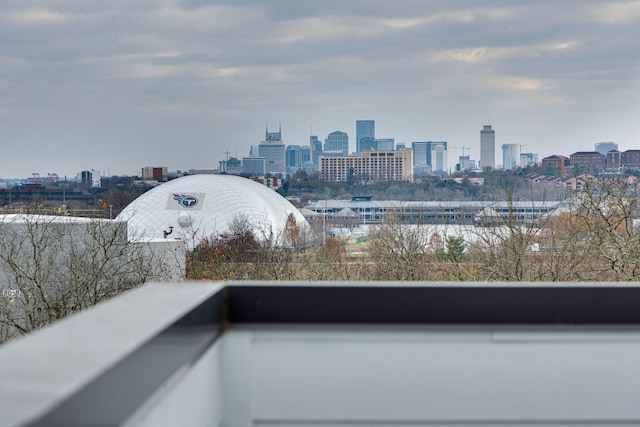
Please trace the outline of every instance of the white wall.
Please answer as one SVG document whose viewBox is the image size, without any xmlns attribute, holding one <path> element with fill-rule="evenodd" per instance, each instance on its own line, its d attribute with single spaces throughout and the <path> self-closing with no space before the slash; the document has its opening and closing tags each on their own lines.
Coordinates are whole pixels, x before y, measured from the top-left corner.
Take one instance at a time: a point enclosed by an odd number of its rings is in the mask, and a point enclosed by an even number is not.
<svg viewBox="0 0 640 427">
<path fill-rule="evenodd" d="M 640 332 L 630 330 L 608 331 L 588 330 L 569 332 L 559 329 L 493 328 L 371 329 L 344 331 L 330 328 L 310 330 L 262 327 L 258 329 L 231 329 L 222 338 L 163 399 L 157 399 L 157 412 L 151 411 L 142 425 L 277 426 L 394 426 L 399 425 L 436 426 L 562 424 L 595 426 L 640 419 L 640 407 L 634 400 L 640 393 Z"/>
</svg>

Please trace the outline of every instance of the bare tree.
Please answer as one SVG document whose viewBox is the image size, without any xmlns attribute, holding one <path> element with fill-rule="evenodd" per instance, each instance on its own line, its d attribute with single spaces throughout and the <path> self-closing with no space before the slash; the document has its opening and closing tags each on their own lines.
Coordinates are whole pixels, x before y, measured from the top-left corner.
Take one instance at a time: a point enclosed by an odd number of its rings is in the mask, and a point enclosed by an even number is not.
<svg viewBox="0 0 640 427">
<path fill-rule="evenodd" d="M 421 224 L 406 224 L 398 215 L 386 214 L 381 224 L 372 227 L 370 234 L 369 253 L 380 279 L 403 280 L 419 280 L 425 278 L 425 263 L 430 234 L 429 228 Z"/>
<path fill-rule="evenodd" d="M 509 189 L 506 194 L 507 212 L 498 212 L 489 204 L 477 214 L 475 227 L 469 229 L 469 234 L 474 235 L 468 249 L 469 258 L 477 267 L 478 271 L 477 278 L 484 281 L 518 281 L 533 280 L 529 268 L 528 255 L 539 247 L 539 241 L 543 225 L 547 220 L 546 215 L 526 215 L 521 212 L 522 206 L 515 203 L 513 190 Z M 535 211 L 532 198 L 531 212 Z"/>
<path fill-rule="evenodd" d="M 140 242 L 134 251 L 127 237 L 126 222 L 95 219 L 43 216 L 15 215 L 4 218 L 0 225 L 0 282 L 2 286 L 3 297 L 0 301 L 0 338 L 7 339 L 15 335 L 24 334 L 142 284 L 151 279 L 167 279 L 170 267 L 159 261 L 153 248 L 142 249 Z"/>
<path fill-rule="evenodd" d="M 275 228 L 271 222 L 266 220 L 259 221 L 242 216 L 234 218 L 228 230 L 201 241 L 198 245 L 190 261 L 188 270 L 191 278 L 222 279 L 229 279 L 278 280 L 295 278 L 292 263 L 296 259 L 306 240 L 307 230 L 298 225 L 293 215 L 289 215 L 287 220 L 282 229 Z"/>
<path fill-rule="evenodd" d="M 590 264 L 590 269 L 597 278 L 621 281 L 636 280 L 640 275 L 640 233 L 635 220 L 639 211 L 637 180 L 633 177 L 622 179 L 599 180 L 586 183 L 583 191 L 576 196 L 575 215 L 585 218 L 583 225 L 589 235 L 583 246 L 593 255 Z"/>
</svg>

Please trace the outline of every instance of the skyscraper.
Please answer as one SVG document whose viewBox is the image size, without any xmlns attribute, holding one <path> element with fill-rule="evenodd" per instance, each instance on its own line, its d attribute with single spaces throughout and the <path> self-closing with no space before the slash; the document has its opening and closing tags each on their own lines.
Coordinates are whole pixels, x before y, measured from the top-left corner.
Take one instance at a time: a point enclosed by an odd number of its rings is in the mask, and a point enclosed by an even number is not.
<svg viewBox="0 0 640 427">
<path fill-rule="evenodd" d="M 318 160 L 320 155 L 322 155 L 323 147 L 321 142 L 316 135 L 310 135 L 310 145 L 311 161 L 317 167 L 319 162 Z"/>
<path fill-rule="evenodd" d="M 380 139 L 376 139 L 376 143 L 377 147 L 376 150 L 381 151 L 393 151 L 395 148 L 395 142 L 394 138 L 378 138 Z"/>
<path fill-rule="evenodd" d="M 361 146 L 361 138 L 370 138 L 375 139 L 375 120 L 356 120 L 356 152 L 359 153 L 363 151 L 363 149 Z"/>
<path fill-rule="evenodd" d="M 303 146 L 305 145 L 301 146 L 301 164 L 312 161 L 311 160 L 311 153 L 310 146 Z"/>
<path fill-rule="evenodd" d="M 412 142 L 413 158 L 413 166 L 425 166 L 429 165 L 430 155 L 430 142 Z"/>
<path fill-rule="evenodd" d="M 431 174 L 430 160 L 431 156 L 430 147 L 430 142 L 412 142 L 413 162 L 413 172 L 415 177 L 423 176 Z"/>
<path fill-rule="evenodd" d="M 446 175 L 448 166 L 447 155 L 447 151 L 446 142 L 430 142 L 431 156 L 431 165 L 432 173 L 436 175 Z"/>
<path fill-rule="evenodd" d="M 340 152 L 340 155 L 347 156 L 349 153 L 348 135 L 344 132 L 339 131 L 331 132 L 325 140 L 324 152 Z"/>
<path fill-rule="evenodd" d="M 267 124 L 265 136 L 265 141 L 269 142 L 271 141 L 278 142 L 282 141 L 281 136 L 281 125 L 279 125 L 279 128 L 277 132 L 269 132 Z"/>
<path fill-rule="evenodd" d="M 502 144 L 503 158 L 503 170 L 514 170 L 518 167 L 520 160 L 520 146 L 517 144 Z"/>
<path fill-rule="evenodd" d="M 265 140 L 260 143 L 258 147 L 258 153 L 260 157 L 264 157 L 265 161 L 265 173 L 271 173 L 284 174 L 286 170 L 285 161 L 285 145 L 281 139 L 281 128 L 279 128 L 278 132 L 269 132 L 267 127 L 265 136 Z"/>
<path fill-rule="evenodd" d="M 377 141 L 375 138 L 371 137 L 364 137 L 359 140 L 360 146 L 360 152 L 362 152 L 368 150 L 378 150 Z"/>
<path fill-rule="evenodd" d="M 480 167 L 482 168 L 489 167 L 493 169 L 495 168 L 495 131 L 493 130 L 491 125 L 484 125 L 483 130 L 480 131 Z"/>
<path fill-rule="evenodd" d="M 419 175 L 429 174 L 438 172 L 437 175 L 442 175 L 446 173 L 448 168 L 447 141 L 427 141 L 425 142 L 412 142 L 414 174 Z"/>
<path fill-rule="evenodd" d="M 298 145 L 289 145 L 286 148 L 285 156 L 286 154 L 286 172 L 292 174 L 301 168 L 302 162 L 302 147 Z"/>
</svg>

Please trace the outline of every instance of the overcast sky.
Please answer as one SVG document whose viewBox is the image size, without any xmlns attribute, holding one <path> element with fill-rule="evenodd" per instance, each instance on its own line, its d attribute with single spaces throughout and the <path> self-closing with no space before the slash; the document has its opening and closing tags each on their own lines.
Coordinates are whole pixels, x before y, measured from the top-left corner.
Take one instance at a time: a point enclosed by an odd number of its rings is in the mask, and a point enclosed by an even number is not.
<svg viewBox="0 0 640 427">
<path fill-rule="evenodd" d="M 33 172 L 72 175 L 86 168 L 117 174 L 137 174 L 142 166 L 165 165 L 170 169 L 215 168 L 227 150 L 240 157 L 248 155 L 249 147 L 263 140 L 266 122 L 273 131 L 281 123 L 284 143 L 307 145 L 311 131 L 322 140 L 335 129 L 349 133 L 351 150 L 355 150 L 355 120 L 375 119 L 377 137 L 393 137 L 398 142 L 448 140 L 450 163 L 455 163 L 463 145 L 475 160 L 479 158 L 480 128 L 489 122 L 496 131 L 496 161 L 501 164 L 501 143 L 523 144 L 522 150 L 546 156 L 593 149 L 597 141 L 615 141 L 622 150 L 640 147 L 640 1 L 538 0 L 505 1 L 349 0 L 302 1 L 298 0 L 139 0 L 86 1 L 0 0 L 0 178 L 27 177 Z"/>
</svg>

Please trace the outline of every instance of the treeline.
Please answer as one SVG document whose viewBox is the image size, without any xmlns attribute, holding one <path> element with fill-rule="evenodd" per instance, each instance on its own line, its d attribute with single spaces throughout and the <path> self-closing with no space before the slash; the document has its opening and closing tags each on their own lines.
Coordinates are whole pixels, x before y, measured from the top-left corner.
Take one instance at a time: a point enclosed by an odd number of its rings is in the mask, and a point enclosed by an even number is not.
<svg viewBox="0 0 640 427">
<path fill-rule="evenodd" d="M 639 213 L 637 184 L 623 180 L 591 183 L 584 192 L 569 201 L 567 210 L 552 217 L 542 218 L 525 224 L 507 216 L 500 227 L 458 226 L 454 235 L 441 231 L 434 226 L 406 224 L 392 216 L 387 216 L 382 224 L 369 226 L 368 243 L 356 254 L 348 254 L 344 241 L 334 237 L 325 237 L 319 246 L 305 245 L 300 233 L 295 239 L 285 235 L 280 241 L 258 239 L 247 222 L 241 222 L 228 233 L 203 242 L 189 258 L 187 275 L 191 279 L 249 280 L 351 280 L 438 281 L 504 281 L 509 282 L 532 281 L 634 281 L 640 279 L 640 229 L 637 218 Z"/>
<path fill-rule="evenodd" d="M 362 195 L 372 196 L 376 200 L 398 200 L 402 201 L 415 200 L 433 201 L 452 200 L 493 200 L 500 199 L 504 200 L 507 195 L 515 199 L 526 200 L 562 200 L 565 196 L 564 189 L 545 184 L 531 182 L 523 177 L 523 171 L 516 173 L 512 171 L 493 170 L 485 172 L 472 172 L 462 175 L 455 175 L 445 178 L 434 176 L 425 176 L 413 182 L 381 182 L 365 185 L 354 182 L 322 182 L 317 174 L 310 174 L 302 170 L 289 177 L 278 191 L 285 197 L 298 197 L 304 203 L 310 200 L 327 199 L 348 199 L 353 196 Z M 484 182 L 481 186 L 473 182 L 472 178 L 482 178 Z M 459 178 L 460 182 L 456 182 L 453 178 Z"/>
</svg>

